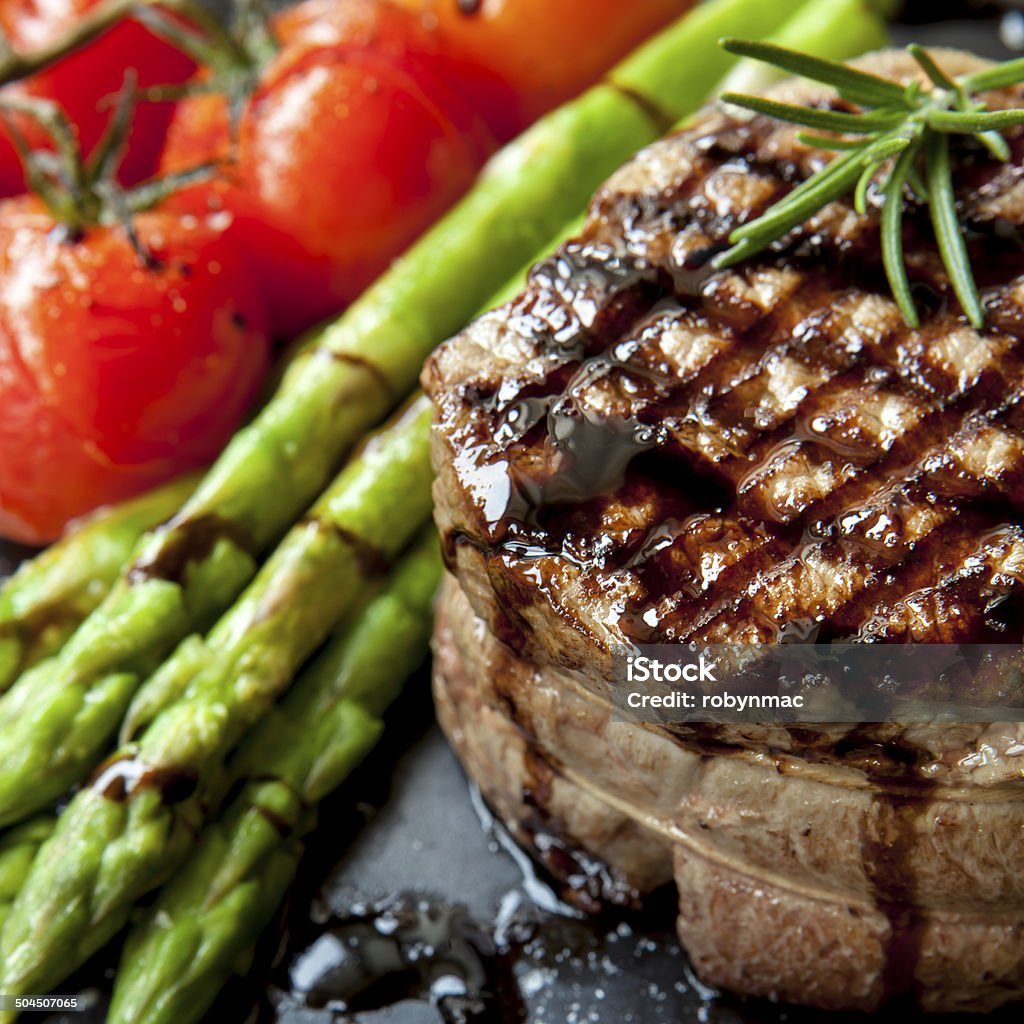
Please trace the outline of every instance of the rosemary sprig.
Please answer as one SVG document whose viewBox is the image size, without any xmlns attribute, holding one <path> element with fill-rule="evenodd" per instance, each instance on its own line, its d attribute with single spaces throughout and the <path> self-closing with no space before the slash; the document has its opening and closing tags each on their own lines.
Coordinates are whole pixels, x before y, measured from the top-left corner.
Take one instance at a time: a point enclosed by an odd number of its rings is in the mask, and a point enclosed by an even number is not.
<svg viewBox="0 0 1024 1024">
<path fill-rule="evenodd" d="M 730 53 L 767 62 L 790 73 L 831 86 L 841 98 L 861 108 L 857 113 L 816 109 L 753 96 L 724 94 L 725 102 L 812 130 L 797 136 L 803 143 L 840 154 L 761 216 L 730 234 L 731 248 L 716 258 L 715 268 L 724 269 L 760 253 L 829 204 L 852 191 L 856 210 L 864 215 L 873 184 L 882 199 L 881 236 L 883 262 L 892 292 L 907 325 L 920 326 L 904 259 L 902 231 L 904 200 L 907 190 L 929 208 L 937 245 L 954 291 L 969 322 L 980 330 L 984 325 L 984 311 L 969 262 L 955 206 L 950 136 L 967 134 L 980 140 L 997 160 L 1008 161 L 1011 151 L 1001 131 L 1024 123 L 1024 110 L 988 110 L 978 94 L 1024 82 L 1024 59 L 1015 59 L 965 76 L 951 77 L 922 46 L 912 45 L 907 48 L 931 84 L 925 89 L 918 80 L 907 85 L 838 63 L 761 42 L 727 39 L 721 43 Z"/>
</svg>

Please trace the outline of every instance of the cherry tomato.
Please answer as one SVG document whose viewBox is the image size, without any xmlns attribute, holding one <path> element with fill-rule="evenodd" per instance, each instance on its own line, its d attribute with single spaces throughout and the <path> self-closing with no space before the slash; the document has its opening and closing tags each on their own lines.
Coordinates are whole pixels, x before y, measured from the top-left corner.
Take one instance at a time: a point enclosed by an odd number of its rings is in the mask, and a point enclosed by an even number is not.
<svg viewBox="0 0 1024 1024">
<path fill-rule="evenodd" d="M 504 94 L 492 95 L 491 123 L 500 128 L 503 139 L 524 129 L 538 117 L 582 92 L 649 36 L 694 5 L 694 0 L 402 0 L 406 7 L 434 21 L 448 51 L 491 71 L 508 88 Z"/>
<path fill-rule="evenodd" d="M 135 69 L 139 88 L 184 82 L 195 72 L 195 61 L 135 20 L 122 21 L 90 43 L 37 74 L 4 87 L 0 95 L 33 97 L 58 102 L 77 130 L 83 151 L 88 154 L 102 135 L 110 117 L 110 101 L 121 90 L 127 69 Z M 4 0 L 0 5 L 0 26 L 16 52 L 30 53 L 54 42 L 102 0 Z M 143 101 L 137 106 L 119 175 L 123 184 L 134 184 L 152 175 L 156 168 L 164 136 L 173 111 L 173 103 Z M 24 191 L 24 177 L 19 159 L 6 131 L 0 131 L 0 195 L 9 196 Z M 21 117 L 17 125 L 33 146 L 47 145 L 45 138 L 36 126 Z"/>
<path fill-rule="evenodd" d="M 433 39 L 417 18 L 389 4 L 325 4 L 319 1 L 301 5 L 273 24 L 281 48 L 263 69 L 240 117 L 236 158 L 219 182 L 188 191 L 175 202 L 179 209 L 221 209 L 233 219 L 229 232 L 251 261 L 270 304 L 274 332 L 288 337 L 345 307 L 442 212 L 462 194 L 495 144 L 469 98 L 455 85 Z M 161 171 L 180 171 L 229 153 L 225 99 L 198 95 L 181 102 L 169 132 Z"/>
<path fill-rule="evenodd" d="M 96 227 L 70 238 L 35 197 L 26 196 L 0 202 L 0 467 L 0 535 L 32 544 L 53 540 L 71 519 L 101 505 L 129 497 L 187 469 L 206 464 L 217 455 L 256 396 L 268 366 L 269 352 L 266 309 L 248 270 L 229 241 L 207 223 L 158 211 L 136 215 L 135 229 L 152 262 L 146 266 L 120 227 Z"/>
<path fill-rule="evenodd" d="M 455 39 L 446 37 L 435 11 L 435 0 L 306 0 L 282 11 L 275 20 L 275 30 L 280 37 L 293 41 L 299 38 L 321 42 L 345 42 L 354 47 L 368 47 L 396 62 L 414 66 L 425 56 L 429 64 L 428 75 L 442 79 L 468 101 L 468 105 L 483 118 L 495 139 L 502 142 L 519 133 L 525 125 L 516 112 L 516 98 L 509 83 L 471 52 L 464 52 Z"/>
<path fill-rule="evenodd" d="M 273 19 L 273 35 L 282 42 L 293 43 L 300 39 L 323 44 L 344 43 L 357 48 L 371 47 L 377 52 L 392 58 L 399 58 L 416 51 L 437 52 L 436 30 L 410 19 L 408 12 L 389 0 L 304 0 L 280 11 Z"/>
</svg>

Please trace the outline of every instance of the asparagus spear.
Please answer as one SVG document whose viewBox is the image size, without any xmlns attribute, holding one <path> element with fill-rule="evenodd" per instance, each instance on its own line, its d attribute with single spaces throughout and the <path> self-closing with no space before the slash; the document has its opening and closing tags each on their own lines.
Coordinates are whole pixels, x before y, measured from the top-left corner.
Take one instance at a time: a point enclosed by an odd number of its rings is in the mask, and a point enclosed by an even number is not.
<svg viewBox="0 0 1024 1024">
<path fill-rule="evenodd" d="M 387 553 L 429 514 L 428 402 L 421 398 L 391 430 L 385 430 L 339 478 L 275 554 L 256 581 L 204 641 L 194 637 L 187 640 L 159 673 L 160 684 L 180 692 L 204 675 L 212 658 L 227 671 L 248 671 L 248 657 L 264 636 L 281 627 L 308 622 L 310 593 L 296 591 L 299 584 L 326 591 L 317 612 L 354 600 L 369 555 L 349 541 L 367 539 L 369 552 Z M 155 667 L 145 658 L 128 659 L 122 671 L 111 671 L 103 661 L 111 656 L 95 636 L 90 619 L 71 638 L 58 658 L 76 663 L 80 672 L 70 681 L 50 671 L 46 662 L 25 673 L 0 704 L 0 825 L 13 823 L 51 802 L 76 783 L 106 748 L 145 672 Z M 184 618 L 175 588 L 165 581 L 160 610 L 134 609 L 121 615 L 115 639 L 121 640 L 134 629 L 150 626 L 145 616 L 162 613 L 162 620 L 152 625 L 169 642 Z M 107 670 L 99 686 L 90 685 L 97 666 Z M 276 682 L 273 662 L 261 667 Z M 229 666 L 225 660 L 229 654 L 239 657 L 239 665 Z M 285 645 L 270 648 L 276 658 Z M 304 637 L 285 637 L 296 643 Z"/>
<path fill-rule="evenodd" d="M 39 847 L 52 834 L 55 820 L 49 816 L 42 816 L 23 824 L 0 837 L 0 929 L 6 920 L 13 902 L 23 885 Z"/>
<path fill-rule="evenodd" d="M 892 4 L 887 0 L 817 0 L 806 4 L 767 39 L 775 45 L 799 50 L 824 58 L 844 60 L 886 45 L 889 39 L 885 23 L 877 12 L 888 11 Z M 785 76 L 775 68 L 761 61 L 743 59 L 736 63 L 714 88 L 715 95 L 727 92 L 761 92 Z M 484 308 L 490 310 L 511 301 L 524 289 L 527 273 L 532 265 L 552 251 L 565 240 L 581 234 L 585 218 L 579 215 L 551 238 L 546 246 L 494 293 Z M 675 127 L 684 128 L 693 111 L 687 111 Z"/>
<path fill-rule="evenodd" d="M 249 782 L 222 818 L 204 830 L 200 843 L 145 916 L 129 933 L 117 979 L 107 1024 L 188 1024 L 201 1018 L 237 962 L 272 917 L 291 882 L 301 847 L 299 838 L 312 821 L 315 805 L 342 781 L 376 741 L 382 729 L 379 717 L 427 652 L 431 620 L 431 602 L 441 572 L 437 538 L 433 530 L 426 531 L 394 573 L 385 590 L 325 650 L 304 673 L 288 696 L 247 738 L 234 761 L 232 777 Z"/>
<path fill-rule="evenodd" d="M 189 813 L 197 814 L 194 798 L 186 797 L 172 810 L 144 784 L 157 778 L 168 779 L 168 765 L 186 750 L 206 749 L 207 743 L 175 737 L 176 713 L 188 708 L 193 688 L 190 684 L 183 699 L 158 719 L 131 758 L 144 767 L 124 787 L 131 797 L 128 810 L 111 814 L 111 807 L 120 807 L 94 785 L 78 797 L 60 823 L 63 831 L 43 851 L 3 936 L 4 973 L 0 978 L 0 988 L 10 992 L 55 981 L 116 930 L 125 913 L 124 902 L 150 887 L 176 860 L 173 851 Z M 235 699 L 227 709 L 212 698 L 220 695 L 200 687 L 197 714 L 200 736 L 225 734 L 224 718 L 233 714 L 239 695 L 229 688 Z M 201 779 L 214 772 L 215 758 L 201 762 Z M 43 922 L 33 935 L 32 920 Z M 174 726 L 160 730 L 169 716 Z M 148 840 L 156 849 L 143 849 Z M 154 732 L 160 739 L 148 743 Z M 268 641 L 266 654 L 274 649 Z M 82 935 L 92 926 L 92 935 Z M 213 542 L 214 553 L 221 546 Z"/>
<path fill-rule="evenodd" d="M 7 689 L 20 671 L 58 650 L 78 625 L 97 607 L 119 576 L 142 534 L 174 514 L 193 491 L 199 477 L 193 475 L 178 479 L 139 498 L 103 511 L 79 523 L 66 537 L 24 565 L 0 588 L 0 693 Z"/>
<path fill-rule="evenodd" d="M 842 60 L 885 46 L 889 39 L 882 13 L 888 14 L 895 5 L 886 0 L 818 0 L 801 9 L 769 40 L 776 45 L 803 51 L 822 58 Z M 766 89 L 784 77 L 784 73 L 766 63 L 744 58 L 737 63 L 716 87 L 715 93 L 756 93 Z"/>
<path fill-rule="evenodd" d="M 733 60 L 714 44 L 721 34 L 763 37 L 807 0 L 709 0 L 617 66 L 606 81 L 540 122 L 491 160 L 469 195 L 380 279 L 339 321 L 313 336 L 286 373 L 277 392 L 252 423 L 239 432 L 178 516 L 144 539 L 121 581 L 54 659 L 35 666 L 0 700 L 0 824 L 18 821 L 82 778 L 114 731 L 137 685 L 185 635 L 203 631 L 226 609 L 256 572 L 257 560 L 325 485 L 350 446 L 413 386 L 422 360 L 436 343 L 462 327 L 492 290 L 584 205 L 591 191 L 616 165 L 678 117 L 696 107 Z"/>
<path fill-rule="evenodd" d="M 288 536 L 231 611 L 210 631 L 200 660 L 190 651 L 182 666 L 189 677 L 179 700 L 162 712 L 139 739 L 102 765 L 60 816 L 53 837 L 43 845 L 7 921 L 0 942 L 0 993 L 19 994 L 45 991 L 65 977 L 123 926 L 132 902 L 168 878 L 189 851 L 221 774 L 227 753 L 285 689 L 300 666 L 354 606 L 360 583 L 399 552 L 430 515 L 429 401 L 421 396 L 371 441 Z"/>
<path fill-rule="evenodd" d="M 329 648 L 280 707 L 281 720 L 270 716 L 248 739 L 235 763 L 238 776 L 255 778 L 220 822 L 208 827 L 197 850 L 128 937 L 109 1018 L 110 1024 L 144 1020 L 151 1024 L 188 1024 L 201 1018 L 253 937 L 267 925 L 294 875 L 300 851 L 296 838 L 310 822 L 302 813 L 348 773 L 350 762 L 362 756 L 361 740 L 373 743 L 372 721 L 355 714 L 351 702 L 359 697 L 349 684 L 361 679 L 364 703 L 374 693 L 386 649 L 412 655 L 405 667 L 412 666 L 425 642 L 426 596 L 433 588 L 437 568 L 411 609 L 407 598 L 396 600 L 404 589 L 402 578 L 422 573 L 420 587 L 427 583 L 425 571 L 414 562 L 430 553 L 420 551 L 403 566 L 389 591 L 375 601 L 356 625 Z M 781 45 L 804 45 L 813 52 L 842 57 L 885 41 L 879 19 L 848 17 L 865 12 L 861 0 L 822 0 L 820 16 L 800 18 L 773 39 Z M 319 791 L 310 789 L 308 767 L 328 744 L 334 752 L 334 772 L 322 773 Z M 523 288 L 524 270 L 492 297 L 489 307 L 511 300 Z M 375 695 L 377 713 L 393 695 L 383 687 Z M 583 222 L 577 219 L 560 236 L 577 235 Z M 405 630 L 421 630 L 419 644 L 410 644 Z M 318 720 L 326 723 L 318 741 L 314 736 Z M 403 673 L 392 661 L 392 683 Z"/>
</svg>

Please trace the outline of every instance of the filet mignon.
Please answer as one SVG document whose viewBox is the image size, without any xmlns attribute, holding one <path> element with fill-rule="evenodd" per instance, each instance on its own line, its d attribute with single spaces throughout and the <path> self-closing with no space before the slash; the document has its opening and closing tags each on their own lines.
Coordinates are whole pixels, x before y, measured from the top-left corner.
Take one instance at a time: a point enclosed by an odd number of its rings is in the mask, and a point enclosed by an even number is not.
<svg viewBox="0 0 1024 1024">
<path fill-rule="evenodd" d="M 1010 133 L 1015 159 L 1003 166 L 970 147 L 961 152 L 956 184 L 961 220 L 989 319 L 980 333 L 962 316 L 939 258 L 926 214 L 907 197 L 905 244 L 909 273 L 926 315 L 920 330 L 906 328 L 886 287 L 879 248 L 877 211 L 860 217 L 846 201 L 832 204 L 768 253 L 725 273 L 710 266 L 733 228 L 754 218 L 829 158 L 774 121 L 710 109 L 684 130 L 643 151 L 597 192 L 582 234 L 532 270 L 525 293 L 438 349 L 423 374 L 435 404 L 436 514 L 451 571 L 437 629 L 435 687 L 440 717 L 465 764 L 514 833 L 568 881 L 578 901 L 637 901 L 674 875 L 682 942 L 703 977 L 734 990 L 824 1007 L 874 1009 L 894 995 L 912 994 L 927 1010 L 988 1009 L 1024 995 L 1024 727 L 1018 725 L 655 726 L 615 721 L 608 699 L 612 651 L 623 644 L 826 640 L 1020 643 L 1024 632 L 1024 376 L 1020 340 L 1024 335 L 1024 134 Z M 905 54 L 866 57 L 865 67 L 905 79 L 917 72 Z M 821 89 L 791 82 L 776 91 L 791 102 L 834 103 Z M 952 74 L 975 67 L 973 58 L 946 50 L 937 59 Z M 1020 90 L 999 95 L 1001 106 L 1024 104 Z"/>
</svg>

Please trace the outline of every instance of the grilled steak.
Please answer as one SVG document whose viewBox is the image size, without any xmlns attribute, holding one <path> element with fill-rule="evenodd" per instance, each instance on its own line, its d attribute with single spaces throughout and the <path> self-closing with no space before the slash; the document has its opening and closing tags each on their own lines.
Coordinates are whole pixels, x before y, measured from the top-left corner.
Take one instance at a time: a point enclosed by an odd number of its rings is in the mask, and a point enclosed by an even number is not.
<svg viewBox="0 0 1024 1024">
<path fill-rule="evenodd" d="M 832 204 L 767 254 L 724 273 L 710 267 L 733 228 L 756 217 L 829 158 L 774 121 L 713 110 L 627 164 L 597 193 L 582 234 L 532 270 L 525 293 L 437 350 L 423 376 L 438 409 L 434 434 L 437 518 L 454 576 L 438 632 L 436 689 L 441 717 L 469 769 L 518 837 L 545 853 L 556 835 L 570 881 L 584 863 L 603 863 L 610 882 L 590 897 L 640 898 L 673 872 L 680 890 L 680 938 L 705 977 L 741 991 L 832 1007 L 873 1008 L 895 993 L 913 992 L 928 1009 L 990 1008 L 1024 992 L 1024 731 L 1019 726 L 689 727 L 669 730 L 613 722 L 607 698 L 612 650 L 625 643 L 776 642 L 788 639 L 1020 643 L 1024 629 L 1024 371 L 1020 341 L 1024 336 L 1024 134 L 1009 137 L 1016 159 L 997 165 L 982 150 L 962 152 L 956 185 L 965 236 L 986 305 L 989 326 L 979 333 L 960 314 L 924 212 L 907 205 L 905 260 L 926 320 L 919 331 L 906 328 L 884 282 L 877 213 L 859 217 L 846 201 Z M 866 65 L 894 77 L 915 74 L 903 54 L 868 57 Z M 790 102 L 835 103 L 811 86 L 788 84 L 777 91 Z M 939 61 L 954 74 L 974 67 L 973 58 L 945 51 Z M 1001 105 L 1024 105 L 1015 92 L 998 97 Z M 536 815 L 548 823 L 539 849 Z"/>
<path fill-rule="evenodd" d="M 1018 758 L 1023 736 L 1013 727 L 992 725 L 872 735 L 857 727 L 836 727 L 833 736 L 804 747 L 791 734 L 694 730 L 685 737 L 622 721 L 574 673 L 518 658 L 475 617 L 461 589 L 449 579 L 442 598 L 435 644 L 435 693 L 439 718 L 466 768 L 516 838 L 563 884 L 564 898 L 585 910 L 665 898 L 660 884 L 674 875 L 679 890 L 681 939 L 698 971 L 710 982 L 742 992 L 830 1008 L 873 1010 L 894 994 L 912 992 L 927 1010 L 982 1010 L 996 1007 L 1024 992 L 1024 857 L 1022 787 L 992 774 Z M 917 750 L 919 772 L 898 773 L 885 754 Z M 944 780 L 930 786 L 929 773 Z"/>
</svg>

